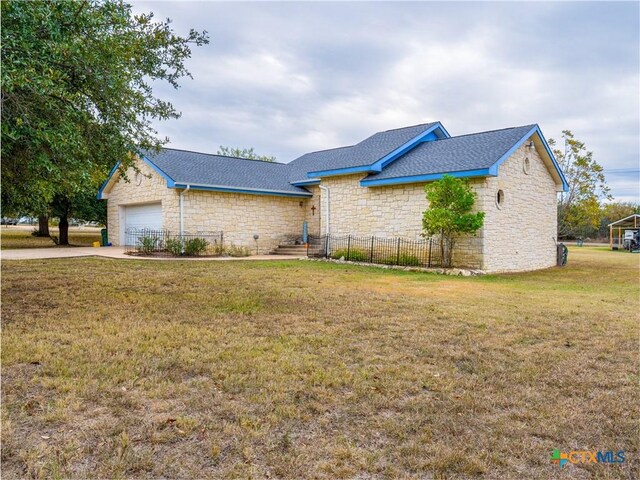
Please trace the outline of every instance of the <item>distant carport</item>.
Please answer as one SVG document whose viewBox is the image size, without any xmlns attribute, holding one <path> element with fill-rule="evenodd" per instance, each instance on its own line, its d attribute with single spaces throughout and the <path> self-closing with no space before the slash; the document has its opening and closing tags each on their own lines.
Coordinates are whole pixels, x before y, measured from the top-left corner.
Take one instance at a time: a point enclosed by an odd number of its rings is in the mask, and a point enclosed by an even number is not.
<svg viewBox="0 0 640 480">
<path fill-rule="evenodd" d="M 640 214 L 634 214 L 609 224 L 610 232 L 610 238 L 609 245 L 612 250 L 616 250 L 628 247 L 630 250 L 632 244 L 637 237 L 640 230 Z"/>
</svg>

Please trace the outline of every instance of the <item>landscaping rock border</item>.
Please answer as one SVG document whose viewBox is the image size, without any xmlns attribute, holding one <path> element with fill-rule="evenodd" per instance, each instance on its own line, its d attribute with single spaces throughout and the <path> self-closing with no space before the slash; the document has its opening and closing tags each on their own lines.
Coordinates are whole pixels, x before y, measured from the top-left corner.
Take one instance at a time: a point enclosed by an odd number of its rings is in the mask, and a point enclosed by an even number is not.
<svg viewBox="0 0 640 480">
<path fill-rule="evenodd" d="M 455 276 L 477 276 L 486 275 L 485 271 L 478 269 L 452 268 L 433 268 L 409 266 L 388 265 L 364 262 L 348 261 L 341 259 L 319 258 L 306 258 L 302 260 L 311 261 L 333 263 L 353 265 L 373 267 L 384 269 L 389 269 L 416 272 L 432 273 L 437 274 Z"/>
</svg>

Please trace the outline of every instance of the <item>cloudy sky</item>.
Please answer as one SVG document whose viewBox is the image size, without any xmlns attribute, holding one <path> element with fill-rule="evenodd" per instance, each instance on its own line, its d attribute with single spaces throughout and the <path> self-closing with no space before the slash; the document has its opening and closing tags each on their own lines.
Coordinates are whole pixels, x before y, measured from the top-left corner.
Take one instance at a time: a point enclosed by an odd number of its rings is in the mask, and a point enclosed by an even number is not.
<svg viewBox="0 0 640 480">
<path fill-rule="evenodd" d="M 575 3 L 463 3 L 413 2 L 341 3 L 337 2 L 301 3 L 133 2 L 135 11 L 151 11 L 161 18 L 172 18 L 177 33 L 185 33 L 191 28 L 209 31 L 211 44 L 195 49 L 188 65 L 194 79 L 184 79 L 179 90 L 158 86 L 157 95 L 172 102 L 183 114 L 180 119 L 156 125 L 160 134 L 170 137 L 172 147 L 215 153 L 220 145 L 255 148 L 258 153 L 275 155 L 283 163 L 310 151 L 353 144 L 380 130 L 439 120 L 454 135 L 538 122 L 547 138 L 559 138 L 563 129 L 572 130 L 605 168 L 611 191 L 618 199 L 639 201 L 640 126 L 639 59 L 639 3 Z"/>
</svg>

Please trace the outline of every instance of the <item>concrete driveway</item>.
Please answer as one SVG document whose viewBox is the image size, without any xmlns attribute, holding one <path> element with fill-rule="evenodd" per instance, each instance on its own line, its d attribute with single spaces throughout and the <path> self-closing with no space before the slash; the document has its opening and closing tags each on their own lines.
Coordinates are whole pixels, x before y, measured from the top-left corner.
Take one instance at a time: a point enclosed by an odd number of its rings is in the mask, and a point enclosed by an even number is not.
<svg viewBox="0 0 640 480">
<path fill-rule="evenodd" d="M 285 255 L 258 255 L 246 257 L 204 257 L 182 258 L 140 257 L 136 256 L 126 255 L 123 247 L 52 247 L 50 248 L 16 249 L 9 249 L 0 251 L 0 258 L 3 260 L 19 260 L 42 259 L 65 258 L 88 257 L 95 256 L 108 258 L 134 260 L 162 260 L 171 261 L 178 260 L 201 261 L 223 261 L 246 260 L 287 260 L 305 258 L 305 257 Z"/>
</svg>

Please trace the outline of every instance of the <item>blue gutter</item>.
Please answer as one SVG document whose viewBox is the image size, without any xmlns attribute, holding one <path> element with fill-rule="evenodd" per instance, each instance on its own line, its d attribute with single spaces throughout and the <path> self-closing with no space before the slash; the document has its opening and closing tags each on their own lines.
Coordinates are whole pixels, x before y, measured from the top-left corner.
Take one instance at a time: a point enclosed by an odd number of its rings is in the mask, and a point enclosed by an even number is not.
<svg viewBox="0 0 640 480">
<path fill-rule="evenodd" d="M 372 164 L 366 165 L 343 168 L 310 172 L 306 173 L 309 178 L 351 174 L 364 172 L 371 173 L 376 173 L 381 172 L 383 168 L 410 150 L 418 144 L 422 142 L 436 140 L 441 138 L 436 132 L 437 130 L 441 131 L 442 138 L 449 138 L 449 134 L 438 121 L 433 126 L 394 150 Z"/>
<path fill-rule="evenodd" d="M 360 180 L 360 186 L 365 187 L 389 185 L 427 182 L 436 180 L 441 178 L 445 175 L 461 178 L 472 177 L 492 176 L 488 167 L 484 169 L 480 169 L 450 172 L 444 172 L 428 174 L 400 177 L 380 179 Z"/>
<path fill-rule="evenodd" d="M 291 182 L 290 181 L 291 185 L 298 186 L 304 186 L 315 185 L 320 184 L 321 179 L 317 178 L 312 178 L 314 179 L 304 180 Z"/>
<path fill-rule="evenodd" d="M 308 198 L 313 196 L 311 193 L 278 191 L 262 189 L 249 189 L 238 187 L 211 185 L 204 185 L 176 183 L 173 188 L 186 188 L 188 184 L 191 190 L 199 190 L 249 194 L 260 195 L 294 197 L 299 197 Z"/>
</svg>

